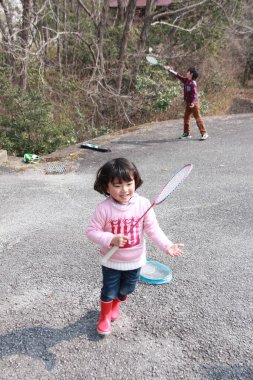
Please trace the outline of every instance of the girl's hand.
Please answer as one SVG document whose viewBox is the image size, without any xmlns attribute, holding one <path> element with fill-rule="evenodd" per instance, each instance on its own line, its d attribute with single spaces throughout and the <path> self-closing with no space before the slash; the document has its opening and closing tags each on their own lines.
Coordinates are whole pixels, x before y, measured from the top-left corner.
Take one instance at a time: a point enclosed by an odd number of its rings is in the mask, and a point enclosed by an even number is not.
<svg viewBox="0 0 253 380">
<path fill-rule="evenodd" d="M 126 236 L 122 234 L 119 234 L 114 236 L 111 242 L 111 246 L 115 246 L 122 247 L 126 244 L 128 240 L 127 236 Z"/>
<path fill-rule="evenodd" d="M 166 254 L 167 254 L 173 257 L 174 256 L 181 256 L 184 252 L 180 249 L 185 246 L 183 245 L 185 244 L 174 244 L 167 250 Z"/>
</svg>

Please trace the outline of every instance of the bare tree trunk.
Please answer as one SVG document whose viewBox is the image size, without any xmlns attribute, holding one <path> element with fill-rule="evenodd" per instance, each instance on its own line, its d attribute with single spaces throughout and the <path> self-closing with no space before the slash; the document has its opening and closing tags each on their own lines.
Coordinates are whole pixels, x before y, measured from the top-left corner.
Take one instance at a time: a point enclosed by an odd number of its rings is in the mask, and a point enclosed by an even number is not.
<svg viewBox="0 0 253 380">
<path fill-rule="evenodd" d="M 0 0 L 0 5 L 2 6 L 4 15 L 5 17 L 5 21 L 3 15 L 0 19 L 0 29 L 2 36 L 2 42 L 4 42 L 6 55 L 5 56 L 5 62 L 6 62 L 11 66 L 13 74 L 15 71 L 15 61 L 13 55 L 13 21 L 11 5 L 7 2 Z"/>
<path fill-rule="evenodd" d="M 68 1 L 64 0 L 63 21 L 64 19 L 64 36 L 63 43 L 64 59 L 64 63 L 67 67 L 68 61 L 68 45 L 67 28 L 67 11 L 68 13 L 67 6 L 67 2 Z"/>
<path fill-rule="evenodd" d="M 78 2 L 76 5 L 76 7 L 75 8 L 73 3 L 72 5 L 72 12 L 75 13 L 76 19 L 76 25 L 75 27 L 78 34 L 80 30 L 80 19 L 79 10 L 80 6 Z M 78 40 L 79 39 L 75 38 L 72 48 L 72 58 L 71 65 L 72 63 L 72 68 L 73 70 L 75 66 L 76 56 L 76 52 L 78 44 Z M 71 1 L 73 2 L 73 0 Z"/>
<path fill-rule="evenodd" d="M 43 33 L 44 41 L 45 41 L 44 56 L 44 61 L 47 62 L 48 60 L 49 47 L 48 45 L 49 37 L 49 33 L 48 28 L 46 28 Z"/>
<path fill-rule="evenodd" d="M 123 1 L 121 0 L 117 0 L 118 5 L 117 12 L 117 16 L 116 25 L 118 25 L 122 23 L 124 18 L 124 12 Z"/>
<path fill-rule="evenodd" d="M 242 82 L 243 86 L 246 86 L 248 81 L 251 77 L 253 73 L 253 47 L 251 51 L 249 50 L 247 57 L 243 74 Z"/>
<path fill-rule="evenodd" d="M 20 75 L 20 83 L 19 81 L 20 88 L 22 92 L 26 90 L 27 84 L 28 67 L 29 63 L 30 44 L 31 24 L 31 19 L 33 4 L 33 0 L 22 0 L 23 9 L 22 18 L 22 30 L 20 33 L 21 40 L 22 54 L 21 70 Z"/>
<path fill-rule="evenodd" d="M 58 35 L 57 42 L 57 60 L 60 71 L 61 73 L 62 69 L 62 47 L 61 38 L 59 34 L 58 34 L 60 31 L 60 25 L 59 27 L 60 19 L 60 7 L 59 0 L 55 6 L 56 22 L 56 31 Z"/>
<path fill-rule="evenodd" d="M 98 45 L 98 55 L 100 68 L 103 75 L 104 75 L 105 71 L 104 58 L 103 50 L 104 46 L 104 36 L 107 24 L 108 19 L 109 7 L 109 0 L 104 0 L 104 3 L 102 11 L 100 16 L 100 20 L 97 31 Z"/>
<path fill-rule="evenodd" d="M 121 42 L 119 58 L 119 71 L 117 87 L 118 93 L 122 92 L 121 91 L 123 74 L 124 72 L 126 56 L 127 47 L 129 36 L 129 32 L 131 28 L 135 13 L 136 6 L 137 0 L 130 0 L 127 8 L 127 12 L 125 26 Z"/>
<path fill-rule="evenodd" d="M 8 30 L 10 36 L 12 36 L 13 32 L 12 17 L 11 13 L 10 6 L 7 6 L 9 5 L 4 2 L 6 1 L 0 0 L 0 4 L 2 5 L 4 12 L 6 20 L 6 22 Z"/>
<path fill-rule="evenodd" d="M 137 53 L 135 61 L 133 65 L 130 84 L 129 83 L 129 88 L 134 87 L 140 64 L 146 49 L 146 44 L 150 29 L 150 26 L 152 22 L 152 8 L 155 4 L 153 0 L 147 0 L 146 4 L 144 22 L 143 26 L 141 31 L 139 40 L 137 44 Z"/>
</svg>

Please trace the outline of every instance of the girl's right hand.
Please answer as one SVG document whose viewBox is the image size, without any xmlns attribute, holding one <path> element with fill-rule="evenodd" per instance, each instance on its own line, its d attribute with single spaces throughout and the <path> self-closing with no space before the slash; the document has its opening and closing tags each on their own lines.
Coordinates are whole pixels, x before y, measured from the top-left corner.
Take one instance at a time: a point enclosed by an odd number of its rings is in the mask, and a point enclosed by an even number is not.
<svg viewBox="0 0 253 380">
<path fill-rule="evenodd" d="M 126 236 L 122 234 L 119 234 L 114 236 L 111 242 L 111 246 L 115 246 L 122 247 L 126 244 L 128 240 L 127 236 Z"/>
</svg>

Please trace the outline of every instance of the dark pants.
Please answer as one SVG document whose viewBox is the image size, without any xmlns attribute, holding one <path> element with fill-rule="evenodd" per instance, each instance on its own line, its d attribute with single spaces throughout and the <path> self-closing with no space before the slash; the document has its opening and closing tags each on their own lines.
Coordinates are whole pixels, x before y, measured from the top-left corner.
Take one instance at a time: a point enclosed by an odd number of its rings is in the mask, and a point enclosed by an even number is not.
<svg viewBox="0 0 253 380">
<path fill-rule="evenodd" d="M 201 119 L 199 104 L 197 103 L 191 108 L 190 106 L 186 105 L 184 116 L 184 133 L 190 133 L 190 119 L 193 114 L 194 117 L 197 125 L 202 136 L 206 131 L 202 118 Z"/>
<path fill-rule="evenodd" d="M 113 269 L 102 266 L 103 282 L 103 286 L 101 290 L 101 301 L 108 302 L 117 298 L 121 301 L 126 296 L 134 291 L 140 276 L 140 272 L 141 268 L 135 269 L 136 270 L 122 271 Z"/>
</svg>

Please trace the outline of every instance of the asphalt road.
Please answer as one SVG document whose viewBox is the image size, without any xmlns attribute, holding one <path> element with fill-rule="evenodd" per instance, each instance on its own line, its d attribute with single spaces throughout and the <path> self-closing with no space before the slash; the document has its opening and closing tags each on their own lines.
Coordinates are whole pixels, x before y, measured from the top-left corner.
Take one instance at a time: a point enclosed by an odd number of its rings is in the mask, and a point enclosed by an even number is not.
<svg viewBox="0 0 253 380">
<path fill-rule="evenodd" d="M 20 379 L 25 380 L 49 379 L 66 380 L 98 379 L 225 380 L 253 380 L 253 344 L 252 253 L 253 243 L 252 228 L 253 148 L 253 114 L 240 115 L 205 119 L 210 138 L 199 142 L 197 129 L 193 123 L 193 138 L 189 142 L 176 139 L 181 132 L 181 120 L 151 124 L 124 135 L 111 136 L 104 145 L 111 147 L 112 153 L 86 151 L 79 160 L 75 170 L 67 174 L 47 175 L 38 170 L 27 170 L 21 173 L 9 172 L 5 167 L 0 169 L 0 380 Z M 112 334 L 103 340 L 97 336 L 96 327 L 98 316 L 101 275 L 97 257 L 97 247 L 86 239 L 84 230 L 97 202 L 104 199 L 93 190 L 95 171 L 108 159 L 121 156 L 130 158 L 137 166 L 145 182 L 138 192 L 152 200 L 160 188 L 187 162 L 195 165 L 188 179 L 164 204 L 155 208 L 160 225 L 172 241 L 185 243 L 185 256 L 178 258 L 169 258 L 148 243 L 148 256 L 170 266 L 174 272 L 171 284 L 154 286 L 140 282 L 135 292 L 122 307 L 121 318 L 113 324 Z"/>
</svg>

